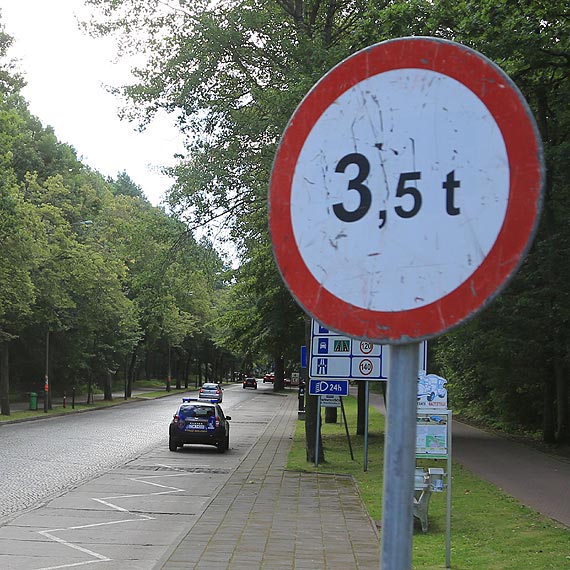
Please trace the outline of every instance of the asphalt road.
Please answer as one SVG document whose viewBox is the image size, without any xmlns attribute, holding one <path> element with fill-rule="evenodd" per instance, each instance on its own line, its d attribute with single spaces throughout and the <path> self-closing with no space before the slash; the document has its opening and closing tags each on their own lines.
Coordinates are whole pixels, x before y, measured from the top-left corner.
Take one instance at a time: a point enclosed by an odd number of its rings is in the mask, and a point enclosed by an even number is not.
<svg viewBox="0 0 570 570">
<path fill-rule="evenodd" d="M 109 409 L 37 421 L 6 425 L 0 428 L 0 448 L 2 452 L 2 467 L 0 473 L 0 567 L 4 570 L 46 570 L 79 566 L 103 560 L 107 569 L 149 569 L 187 524 L 199 515 L 215 491 L 224 483 L 259 436 L 272 417 L 271 410 L 277 403 L 271 386 L 260 385 L 258 390 L 243 390 L 240 384 L 225 388 L 223 407 L 226 414 L 231 416 L 230 451 L 220 455 L 214 447 L 187 446 L 175 453 L 168 451 L 168 425 L 180 399 L 180 395 L 144 402 L 132 403 Z M 185 514 L 180 514 L 180 500 L 187 506 Z"/>
</svg>

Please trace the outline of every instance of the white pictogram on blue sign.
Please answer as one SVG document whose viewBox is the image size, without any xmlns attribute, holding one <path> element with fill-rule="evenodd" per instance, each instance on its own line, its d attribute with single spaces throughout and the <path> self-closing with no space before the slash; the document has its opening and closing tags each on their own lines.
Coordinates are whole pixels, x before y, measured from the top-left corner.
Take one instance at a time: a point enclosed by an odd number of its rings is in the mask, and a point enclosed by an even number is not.
<svg viewBox="0 0 570 570">
<path fill-rule="evenodd" d="M 328 354 L 328 338 L 320 338 L 318 342 L 318 353 L 321 354 Z"/>
<path fill-rule="evenodd" d="M 318 358 L 317 361 L 317 374 L 320 375 L 325 375 L 327 374 L 328 364 L 328 359 L 324 358 Z"/>
</svg>

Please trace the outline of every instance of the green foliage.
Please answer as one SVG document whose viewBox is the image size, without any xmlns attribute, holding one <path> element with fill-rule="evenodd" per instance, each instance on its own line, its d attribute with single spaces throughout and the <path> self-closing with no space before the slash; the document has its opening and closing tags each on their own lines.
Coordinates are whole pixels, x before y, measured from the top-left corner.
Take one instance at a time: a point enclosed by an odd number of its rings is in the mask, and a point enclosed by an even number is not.
<svg viewBox="0 0 570 570">
<path fill-rule="evenodd" d="M 45 127 L 29 111 L 18 90 L 22 83 L 5 57 L 11 38 L 0 32 L 0 82 L 7 87 L 0 94 L 0 344 L 9 343 L 11 386 L 13 391 L 22 392 L 38 388 L 49 371 L 51 388 L 59 393 L 74 386 L 104 384 L 110 371 L 136 378 L 144 364 L 146 375 L 167 375 L 167 370 L 184 360 L 187 368 L 198 359 L 208 363 L 213 351 L 203 354 L 199 350 L 212 347 L 210 323 L 216 315 L 217 296 L 225 286 L 223 262 L 208 241 L 197 242 L 182 221 L 160 209 L 152 207 L 125 171 L 108 180 L 79 161 L 73 148 L 58 141 L 50 127 Z M 8 378 L 0 378 L 3 400 L 8 402 Z M 197 335 L 202 339 L 191 358 L 187 350 Z M 178 378 L 184 371 L 178 366 Z"/>
<path fill-rule="evenodd" d="M 238 244 L 242 263 L 233 289 L 224 299 L 218 343 L 246 355 L 263 351 L 274 356 L 279 346 L 301 344 L 301 315 L 279 279 L 269 248 L 266 219 L 266 190 L 277 141 L 294 109 L 311 86 L 331 67 L 355 51 L 378 41 L 413 35 L 425 35 L 459 41 L 482 52 L 509 72 L 531 104 L 544 140 L 549 175 L 544 217 L 536 244 L 517 279 L 484 315 L 437 342 L 434 351 L 440 368 L 450 380 L 451 402 L 463 412 L 507 425 L 537 429 L 557 405 L 560 438 L 568 431 L 568 319 L 570 306 L 565 284 L 568 280 L 568 183 L 569 82 L 568 7 L 563 3 L 468 0 L 393 0 L 389 2 L 252 0 L 218 3 L 142 3 L 136 0 L 90 0 L 99 13 L 90 26 L 92 34 L 116 34 L 123 48 L 147 54 L 146 64 L 135 71 L 136 81 L 119 89 L 125 100 L 125 114 L 144 125 L 159 109 L 176 114 L 189 152 L 173 170 L 177 182 L 168 197 L 169 206 L 199 226 L 211 220 L 221 220 Z M 543 388 L 557 393 L 549 398 L 540 398 Z"/>
</svg>

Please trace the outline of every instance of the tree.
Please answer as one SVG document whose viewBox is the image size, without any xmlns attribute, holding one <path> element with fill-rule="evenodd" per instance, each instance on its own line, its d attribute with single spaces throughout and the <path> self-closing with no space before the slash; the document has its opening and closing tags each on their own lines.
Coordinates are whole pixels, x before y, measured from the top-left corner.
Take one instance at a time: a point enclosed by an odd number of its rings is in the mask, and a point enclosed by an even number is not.
<svg viewBox="0 0 570 570">
<path fill-rule="evenodd" d="M 279 279 L 270 251 L 265 247 L 258 254 L 259 242 L 267 244 L 266 191 L 276 144 L 292 111 L 315 81 L 328 69 L 352 51 L 354 37 L 366 12 L 367 1 L 255 1 L 251 0 L 215 3 L 181 1 L 168 5 L 158 2 L 90 0 L 89 4 L 98 9 L 100 16 L 87 26 L 93 34 L 118 33 L 122 50 L 147 54 L 147 65 L 134 71 L 137 83 L 117 89 L 128 103 L 123 114 L 143 125 L 160 109 L 177 115 L 181 132 L 187 136 L 188 157 L 171 171 L 177 180 L 167 199 L 172 210 L 193 219 L 192 226 L 204 225 L 205 221 L 221 220 L 238 246 L 246 266 L 252 264 L 252 279 L 271 277 L 256 284 L 257 291 L 271 290 L 273 298 L 256 321 L 261 328 L 255 332 L 264 346 L 272 345 L 273 356 L 278 367 L 276 388 L 280 387 L 282 355 L 276 347 L 283 342 L 281 334 L 284 323 L 300 322 L 300 313 Z M 258 271 L 260 263 L 267 267 Z"/>
<path fill-rule="evenodd" d="M 117 33 L 123 50 L 147 53 L 147 63 L 135 71 L 135 83 L 116 89 L 126 102 L 124 114 L 144 126 L 159 109 L 176 114 L 181 132 L 186 135 L 187 154 L 172 171 L 177 181 L 168 197 L 169 206 L 196 227 L 215 219 L 228 227 L 245 267 L 240 273 L 248 284 L 236 289 L 236 296 L 262 294 L 262 300 L 273 298 L 290 322 L 295 322 L 295 306 L 284 300 L 288 292 L 271 288 L 277 283 L 268 277 L 274 264 L 269 251 L 266 221 L 266 190 L 276 145 L 290 115 L 303 96 L 328 69 L 358 49 L 382 40 L 412 35 L 426 35 L 459 41 L 485 54 L 506 70 L 520 87 L 534 111 L 544 141 L 548 172 L 545 212 L 536 243 L 522 271 L 506 293 L 479 319 L 440 342 L 440 360 L 454 377 L 450 396 L 473 393 L 482 370 L 489 367 L 495 375 L 489 387 L 497 401 L 496 412 L 511 420 L 533 425 L 542 419 L 546 439 L 562 441 L 568 437 L 568 303 L 565 284 L 568 279 L 568 183 L 569 82 L 568 7 L 561 2 L 493 0 L 431 1 L 394 0 L 390 2 L 295 0 L 239 0 L 215 3 L 181 1 L 169 4 L 131 0 L 89 0 L 102 16 L 89 27 L 94 34 Z M 247 306 L 254 320 L 256 345 L 268 345 L 279 340 L 280 326 L 272 327 L 273 304 L 250 302 Z M 520 383 L 533 395 L 542 390 L 546 396 L 530 422 L 512 403 L 521 397 Z M 524 354 L 526 341 L 538 348 L 537 359 L 530 368 Z M 472 354 L 476 362 L 460 365 L 457 358 L 460 353 Z M 265 291 L 262 277 L 273 291 Z"/>
</svg>

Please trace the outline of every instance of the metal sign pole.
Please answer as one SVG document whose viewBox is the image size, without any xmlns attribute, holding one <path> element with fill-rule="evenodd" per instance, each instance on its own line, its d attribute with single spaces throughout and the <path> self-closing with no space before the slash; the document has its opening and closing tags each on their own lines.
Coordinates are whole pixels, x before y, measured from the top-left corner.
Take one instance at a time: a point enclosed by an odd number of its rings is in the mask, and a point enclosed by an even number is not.
<svg viewBox="0 0 570 570">
<path fill-rule="evenodd" d="M 369 419 L 369 382 L 365 380 L 365 417 L 364 421 L 365 425 L 364 436 L 364 460 L 363 471 L 366 472 L 368 468 L 368 441 Z"/>
<path fill-rule="evenodd" d="M 381 568 L 395 570 L 411 570 L 413 531 L 413 508 L 417 403 L 418 343 L 411 344 L 392 346 L 388 390 L 387 421 L 384 466 L 382 530 L 381 549 Z"/>
<path fill-rule="evenodd" d="M 446 508 L 446 568 L 451 569 L 451 519 L 452 497 L 452 414 L 451 410 L 448 414 L 448 447 L 447 470 Z"/>
<path fill-rule="evenodd" d="M 319 394 L 317 397 L 317 423 L 316 427 L 315 448 L 315 466 L 318 467 L 319 459 L 319 440 L 321 425 L 321 397 Z"/>
</svg>

